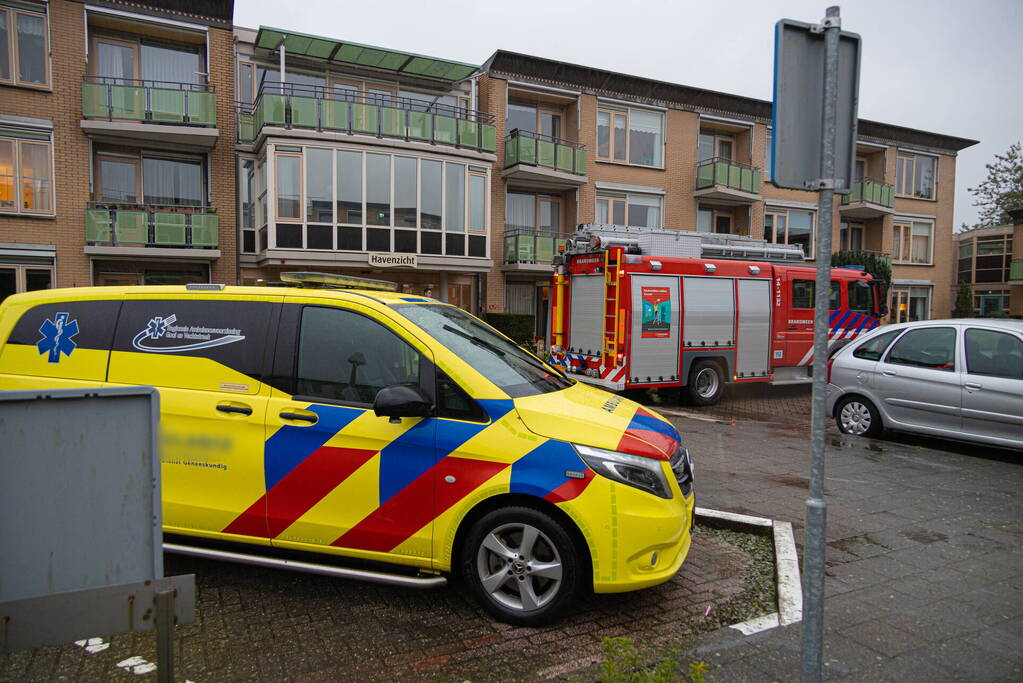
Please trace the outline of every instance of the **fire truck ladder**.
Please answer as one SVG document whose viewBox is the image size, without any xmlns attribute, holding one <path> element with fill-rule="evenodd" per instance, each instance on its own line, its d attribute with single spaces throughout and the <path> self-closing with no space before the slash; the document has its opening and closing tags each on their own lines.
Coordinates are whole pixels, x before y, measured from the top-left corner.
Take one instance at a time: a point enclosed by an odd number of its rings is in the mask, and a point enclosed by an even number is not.
<svg viewBox="0 0 1023 683">
<path fill-rule="evenodd" d="M 602 367 L 608 369 L 616 367 L 619 342 L 620 302 L 620 276 L 621 260 L 625 250 L 620 247 L 613 247 L 605 251 L 604 276 L 604 311 L 602 345 Z"/>
</svg>

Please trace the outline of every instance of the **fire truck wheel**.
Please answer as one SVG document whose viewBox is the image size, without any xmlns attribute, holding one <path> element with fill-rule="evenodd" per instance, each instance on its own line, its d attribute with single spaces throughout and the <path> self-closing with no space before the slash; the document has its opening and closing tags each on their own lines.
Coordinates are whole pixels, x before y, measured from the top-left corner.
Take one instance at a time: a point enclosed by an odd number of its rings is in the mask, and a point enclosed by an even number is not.
<svg viewBox="0 0 1023 683">
<path fill-rule="evenodd" d="M 835 411 L 836 424 L 842 433 L 872 438 L 877 438 L 883 430 L 883 424 L 880 416 L 876 408 L 869 400 L 856 396 L 850 396 L 839 403 Z"/>
<path fill-rule="evenodd" d="M 689 380 L 685 389 L 690 404 L 702 406 L 716 404 L 721 398 L 724 388 L 724 380 L 720 365 L 713 360 L 703 359 L 695 362 L 690 370 Z"/>
</svg>

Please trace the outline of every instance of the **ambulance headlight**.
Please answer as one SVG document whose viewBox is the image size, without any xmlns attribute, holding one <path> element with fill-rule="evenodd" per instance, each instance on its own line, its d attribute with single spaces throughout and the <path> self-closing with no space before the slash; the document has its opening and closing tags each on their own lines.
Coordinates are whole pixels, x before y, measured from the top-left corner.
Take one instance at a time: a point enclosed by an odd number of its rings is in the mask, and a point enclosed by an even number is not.
<svg viewBox="0 0 1023 683">
<path fill-rule="evenodd" d="M 581 445 L 573 444 L 578 454 L 588 467 L 598 474 L 607 478 L 666 499 L 672 498 L 671 490 L 666 479 L 661 461 L 656 459 Z"/>
</svg>

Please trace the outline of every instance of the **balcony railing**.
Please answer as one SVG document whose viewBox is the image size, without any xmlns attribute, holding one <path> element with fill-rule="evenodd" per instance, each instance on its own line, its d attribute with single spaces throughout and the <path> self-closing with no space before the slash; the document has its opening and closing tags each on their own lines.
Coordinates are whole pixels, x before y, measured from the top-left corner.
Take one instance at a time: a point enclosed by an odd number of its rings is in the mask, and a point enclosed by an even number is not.
<svg viewBox="0 0 1023 683">
<path fill-rule="evenodd" d="M 125 204 L 90 202 L 86 210 L 85 223 L 85 242 L 91 245 L 112 246 L 187 248 L 218 248 L 219 219 L 213 208 L 205 207 Z"/>
<path fill-rule="evenodd" d="M 526 226 L 506 225 L 504 233 L 505 246 L 504 253 L 504 263 L 550 264 L 561 246 L 566 245 L 570 238 L 570 235 L 551 230 L 538 229 Z"/>
<path fill-rule="evenodd" d="M 168 125 L 216 126 L 216 100 L 213 85 L 116 78 L 99 76 L 85 76 L 82 85 L 82 105 L 84 118 L 91 119 L 119 120 Z"/>
<path fill-rule="evenodd" d="M 1023 281 L 1023 259 L 1018 260 L 1014 260 L 1010 262 L 1009 279 L 1011 281 Z"/>
<path fill-rule="evenodd" d="M 850 194 L 842 195 L 842 205 L 847 205 L 852 203 L 865 202 L 889 208 L 894 207 L 894 193 L 893 186 L 880 181 L 867 178 L 853 182 Z"/>
<path fill-rule="evenodd" d="M 505 168 L 520 164 L 543 167 L 559 171 L 581 175 L 586 175 L 586 146 L 576 142 L 514 128 L 505 139 Z"/>
<path fill-rule="evenodd" d="M 388 95 L 342 91 L 330 91 L 322 87 L 266 82 L 253 104 L 238 103 L 238 128 L 240 142 L 254 141 L 264 126 L 346 132 L 448 145 L 493 153 L 496 149 L 496 132 L 493 115 L 485 112 Z"/>
<path fill-rule="evenodd" d="M 753 194 L 759 194 L 761 190 L 761 172 L 759 168 L 721 157 L 713 158 L 698 162 L 697 171 L 696 189 L 699 190 L 717 186 L 721 186 Z"/>
</svg>

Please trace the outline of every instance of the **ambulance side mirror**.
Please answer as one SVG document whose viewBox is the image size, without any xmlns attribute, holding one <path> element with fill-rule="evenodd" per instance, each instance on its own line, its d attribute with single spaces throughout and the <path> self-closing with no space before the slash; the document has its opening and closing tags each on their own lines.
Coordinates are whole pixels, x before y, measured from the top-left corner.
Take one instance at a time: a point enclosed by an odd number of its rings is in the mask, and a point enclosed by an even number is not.
<svg viewBox="0 0 1023 683">
<path fill-rule="evenodd" d="M 388 417 L 391 423 L 400 423 L 400 419 L 404 417 L 429 417 L 432 411 L 432 407 L 429 400 L 416 388 L 406 385 L 393 385 L 381 389 L 377 394 L 374 401 L 374 414 L 379 417 Z"/>
</svg>

